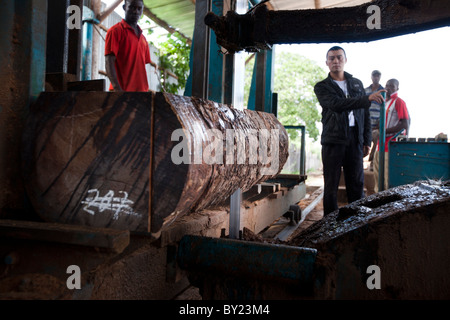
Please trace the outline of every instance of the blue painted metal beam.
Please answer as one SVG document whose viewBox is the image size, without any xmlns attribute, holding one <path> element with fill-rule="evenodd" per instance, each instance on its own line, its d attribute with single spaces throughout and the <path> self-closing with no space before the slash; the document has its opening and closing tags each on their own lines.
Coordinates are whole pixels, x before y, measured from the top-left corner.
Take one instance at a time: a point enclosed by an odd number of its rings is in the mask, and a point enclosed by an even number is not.
<svg viewBox="0 0 450 320">
<path fill-rule="evenodd" d="M 221 52 L 221 47 L 217 44 L 215 32 L 210 28 L 209 45 L 209 50 L 208 81 L 207 99 L 213 101 L 220 103 L 224 103 L 223 77 L 224 61 L 224 56 Z M 191 71 L 186 84 L 184 96 L 192 96 L 193 88 L 194 86 L 193 81 L 203 81 L 203 79 L 194 79 L 193 75 L 194 63 L 194 56 L 195 48 L 194 48 L 196 41 L 193 40 L 190 53 L 190 69 Z M 211 11 L 220 16 L 223 14 L 223 0 L 213 0 L 211 3 Z M 195 31 L 194 36 L 195 38 Z"/>
<path fill-rule="evenodd" d="M 248 109 L 272 113 L 273 91 L 273 72 L 274 54 L 273 50 L 265 50 L 267 51 L 256 53 L 255 62 L 252 79 L 248 103 Z"/>
<path fill-rule="evenodd" d="M 206 99 L 220 103 L 232 103 L 227 95 L 229 88 L 232 84 L 227 82 L 232 82 L 234 77 L 225 76 L 225 69 L 226 58 L 230 56 L 222 54 L 222 48 L 217 43 L 216 35 L 212 29 L 210 29 L 209 53 L 208 84 L 208 95 Z M 195 40 L 191 46 L 190 61 L 190 67 L 191 71 L 186 84 L 184 95 L 187 96 L 192 96 L 193 89 L 193 81 L 202 81 L 197 79 L 194 79 L 192 71 L 194 67 L 194 48 Z M 222 16 L 224 9 L 223 0 L 212 0 L 211 5 L 211 11 L 218 16 Z M 271 104 L 270 100 L 269 104 Z"/>
<path fill-rule="evenodd" d="M 258 278 L 272 280 L 283 280 L 292 281 L 298 283 L 311 283 L 313 278 L 313 271 L 317 253 L 316 249 L 279 245 L 261 243 L 228 239 L 224 238 L 211 238 L 187 235 L 183 237 L 179 244 L 177 259 L 180 267 L 187 270 L 197 273 L 202 272 L 223 275 L 240 276 Z"/>
</svg>

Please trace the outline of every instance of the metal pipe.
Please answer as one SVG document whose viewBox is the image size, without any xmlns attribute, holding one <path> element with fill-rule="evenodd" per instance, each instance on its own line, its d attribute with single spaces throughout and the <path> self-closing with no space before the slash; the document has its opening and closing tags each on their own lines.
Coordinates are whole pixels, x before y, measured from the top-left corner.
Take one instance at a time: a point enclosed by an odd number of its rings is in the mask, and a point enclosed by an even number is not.
<svg viewBox="0 0 450 320">
<path fill-rule="evenodd" d="M 82 50 L 83 54 L 82 69 L 81 80 L 85 81 L 93 79 L 93 54 L 94 56 L 93 48 L 94 26 L 100 22 L 95 18 L 94 11 L 89 8 L 90 7 L 83 6 L 83 46 Z"/>
<path fill-rule="evenodd" d="M 85 33 L 84 39 L 83 52 L 83 65 L 82 80 L 91 80 L 92 72 L 92 44 L 93 26 L 90 22 L 86 22 L 86 23 L 83 29 Z"/>
<path fill-rule="evenodd" d="M 382 92 L 381 93 L 383 97 L 383 102 L 381 105 L 380 111 L 379 138 L 379 184 L 378 188 L 380 192 L 384 190 L 384 172 L 385 166 L 384 168 L 385 162 L 385 135 L 386 137 L 385 128 L 386 117 L 385 102 L 386 93 Z"/>
<path fill-rule="evenodd" d="M 300 174 L 301 176 L 306 174 L 306 150 L 305 152 L 306 146 L 306 130 L 305 126 L 301 126 L 302 135 L 301 140 L 301 146 L 300 165 Z"/>
<path fill-rule="evenodd" d="M 98 59 L 100 47 L 100 34 L 97 32 L 93 32 L 92 37 L 92 63 L 91 78 L 93 79 L 97 79 L 99 74 L 99 63 Z M 93 12 L 94 16 L 96 17 L 100 14 L 101 8 L 102 3 L 101 0 L 93 0 L 91 1 L 91 5 Z"/>
</svg>

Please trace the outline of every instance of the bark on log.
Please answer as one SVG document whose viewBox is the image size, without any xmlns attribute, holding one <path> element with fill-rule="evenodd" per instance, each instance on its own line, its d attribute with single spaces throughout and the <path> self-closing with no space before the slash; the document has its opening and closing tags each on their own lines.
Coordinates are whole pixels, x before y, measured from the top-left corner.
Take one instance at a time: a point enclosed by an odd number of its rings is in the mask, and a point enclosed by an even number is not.
<svg viewBox="0 0 450 320">
<path fill-rule="evenodd" d="M 158 93 L 61 92 L 57 93 L 43 93 L 32 107 L 24 136 L 23 169 L 28 194 L 36 211 L 44 220 L 65 223 L 152 233 L 157 236 L 164 227 L 183 215 L 221 204 L 238 188 L 246 191 L 256 184 L 277 175 L 287 160 L 288 154 L 288 137 L 284 128 L 273 115 L 249 110 L 239 111 L 229 106 L 195 98 Z M 230 139 L 232 133 L 239 133 L 237 139 Z M 237 158 L 243 149 L 244 158 Z"/>
</svg>

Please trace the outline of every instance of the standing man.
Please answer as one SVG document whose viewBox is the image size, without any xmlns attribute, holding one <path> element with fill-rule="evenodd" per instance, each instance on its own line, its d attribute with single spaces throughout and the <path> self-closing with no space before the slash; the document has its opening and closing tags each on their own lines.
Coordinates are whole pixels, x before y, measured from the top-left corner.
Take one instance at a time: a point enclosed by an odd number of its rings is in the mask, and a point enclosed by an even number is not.
<svg viewBox="0 0 450 320">
<path fill-rule="evenodd" d="M 394 136 L 401 131 L 403 135 L 408 135 L 410 120 L 409 113 L 405 101 L 398 97 L 399 83 L 398 79 L 389 79 L 386 84 L 387 99 L 386 106 L 385 138 L 385 146 L 384 155 L 385 153 L 384 168 L 384 189 L 388 189 L 388 147 L 390 141 L 395 141 Z M 379 138 L 378 140 L 378 147 L 374 157 L 374 180 L 375 184 L 374 188 L 375 192 L 379 192 L 379 153 L 384 151 L 379 150 Z"/>
<path fill-rule="evenodd" d="M 369 107 L 371 125 L 372 135 L 372 145 L 369 157 L 370 165 L 370 170 L 373 171 L 373 160 L 374 154 L 376 149 L 379 136 L 379 125 L 380 111 L 381 105 L 375 101 L 372 101 L 370 108 Z M 380 90 L 384 89 L 380 84 L 381 72 L 377 70 L 374 70 L 371 75 L 372 83 L 370 86 L 365 89 L 366 95 L 369 95 Z"/>
<path fill-rule="evenodd" d="M 326 215 L 338 209 L 337 194 L 342 166 L 344 172 L 348 202 L 356 201 L 364 196 L 364 179 L 363 158 L 369 154 L 371 142 L 372 142 L 369 109 L 372 101 L 383 103 L 383 97 L 379 91 L 367 96 L 361 81 L 344 71 L 344 67 L 347 61 L 346 54 L 343 48 L 336 46 L 327 51 L 326 63 L 330 71 L 328 77 L 315 85 L 314 90 L 322 109 L 322 119 L 323 129 L 321 138 L 322 148 L 322 157 L 324 176 L 324 214 Z"/>
<path fill-rule="evenodd" d="M 119 23 L 110 28 L 107 33 L 105 45 L 106 66 L 106 70 L 111 83 L 110 90 L 119 91 L 126 91 L 145 92 L 149 90 L 149 85 L 147 79 L 146 64 L 151 64 L 156 67 L 152 62 L 150 56 L 149 45 L 141 29 L 137 24 L 143 13 L 144 5 L 142 0 L 125 0 L 123 7 L 125 14 L 125 18 Z"/>
</svg>

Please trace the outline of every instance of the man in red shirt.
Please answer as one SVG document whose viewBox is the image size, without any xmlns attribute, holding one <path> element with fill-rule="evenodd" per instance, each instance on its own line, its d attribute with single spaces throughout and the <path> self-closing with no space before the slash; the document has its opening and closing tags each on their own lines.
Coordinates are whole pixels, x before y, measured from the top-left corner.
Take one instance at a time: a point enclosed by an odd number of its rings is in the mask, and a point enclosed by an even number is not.
<svg viewBox="0 0 450 320">
<path fill-rule="evenodd" d="M 137 24 L 143 13 L 144 5 L 142 0 L 125 0 L 123 7 L 125 14 L 125 18 L 119 23 L 110 28 L 107 33 L 105 45 L 106 66 L 106 70 L 111 83 L 110 90 L 119 91 L 124 91 L 145 92 L 149 90 L 146 69 L 146 64 L 151 64 L 156 67 L 156 65 L 151 61 L 149 47 L 148 43 L 141 29 Z"/>
<path fill-rule="evenodd" d="M 388 189 L 388 152 L 389 142 L 396 140 L 392 138 L 399 132 L 403 130 L 402 134 L 408 135 L 410 117 L 405 101 L 398 97 L 399 83 L 397 79 L 391 79 L 387 81 L 385 88 L 387 93 L 387 100 L 385 104 L 386 108 L 385 137 L 385 151 L 384 149 L 385 157 L 384 182 L 384 189 Z M 374 189 L 377 193 L 379 189 L 378 183 L 379 165 L 379 152 L 384 152 L 379 149 L 379 141 L 378 143 L 378 149 L 375 153 L 374 158 L 374 180 L 375 184 Z"/>
</svg>

